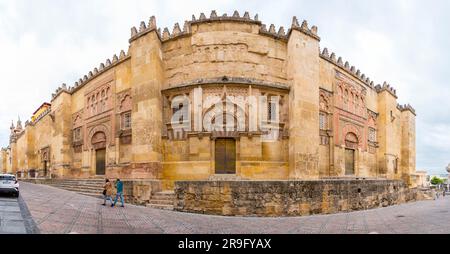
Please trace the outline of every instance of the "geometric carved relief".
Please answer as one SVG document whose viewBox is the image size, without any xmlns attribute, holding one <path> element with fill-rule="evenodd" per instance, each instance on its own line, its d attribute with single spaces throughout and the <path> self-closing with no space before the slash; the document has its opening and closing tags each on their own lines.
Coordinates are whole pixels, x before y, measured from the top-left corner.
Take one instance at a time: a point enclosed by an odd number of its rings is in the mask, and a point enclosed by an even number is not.
<svg viewBox="0 0 450 254">
<path fill-rule="evenodd" d="M 332 94 L 329 92 L 321 89 L 320 92 L 319 108 L 321 112 L 322 111 L 327 113 L 331 113 L 331 104 Z"/>
<path fill-rule="evenodd" d="M 109 136 L 110 132 L 107 126 L 103 124 L 96 126 L 89 131 L 88 140 L 88 149 L 100 149 L 105 148 L 110 145 L 110 140 Z"/>
<path fill-rule="evenodd" d="M 352 132 L 348 132 L 346 135 L 345 140 L 345 144 L 346 148 L 355 149 L 357 149 L 359 146 L 359 140 L 356 134 Z"/>
<path fill-rule="evenodd" d="M 86 95 L 86 111 L 87 117 L 91 117 L 102 113 L 109 110 L 112 106 L 111 93 L 112 93 L 110 84 L 105 84 L 107 85 L 100 86 L 93 91 L 87 94 Z"/>
<path fill-rule="evenodd" d="M 49 162 L 50 160 L 50 147 L 46 147 L 46 148 L 41 149 L 41 160 L 42 162 L 46 161 Z"/>
<path fill-rule="evenodd" d="M 93 136 L 91 142 L 91 143 L 95 150 L 99 149 L 106 148 L 106 136 L 104 132 L 96 132 Z"/>
<path fill-rule="evenodd" d="M 356 126 L 352 124 L 347 124 L 342 128 L 341 144 L 345 145 L 348 148 L 356 149 L 358 148 L 362 148 L 361 136 L 361 132 L 359 128 Z"/>
<path fill-rule="evenodd" d="M 132 91 L 128 90 L 117 95 L 117 112 L 118 114 L 132 110 L 132 101 L 131 92 Z"/>
</svg>

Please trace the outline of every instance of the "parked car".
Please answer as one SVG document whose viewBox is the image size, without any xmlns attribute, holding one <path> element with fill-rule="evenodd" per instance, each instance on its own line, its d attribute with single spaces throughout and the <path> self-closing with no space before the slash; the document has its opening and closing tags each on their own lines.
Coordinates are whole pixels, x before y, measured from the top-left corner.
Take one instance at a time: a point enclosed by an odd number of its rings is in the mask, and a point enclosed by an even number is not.
<svg viewBox="0 0 450 254">
<path fill-rule="evenodd" d="M 13 195 L 16 197 L 19 197 L 19 184 L 15 176 L 14 175 L 6 174 L 0 174 L 0 193 L 12 194 Z"/>
</svg>

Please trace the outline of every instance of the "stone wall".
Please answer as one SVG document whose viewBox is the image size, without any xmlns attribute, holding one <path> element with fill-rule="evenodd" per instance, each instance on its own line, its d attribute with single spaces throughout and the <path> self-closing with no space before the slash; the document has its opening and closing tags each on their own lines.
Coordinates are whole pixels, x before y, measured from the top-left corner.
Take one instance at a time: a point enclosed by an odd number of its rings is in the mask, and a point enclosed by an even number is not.
<svg viewBox="0 0 450 254">
<path fill-rule="evenodd" d="M 162 191 L 162 185 L 161 181 L 155 180 L 124 180 L 124 195 L 126 202 L 137 205 L 147 205 L 154 194 Z"/>
<path fill-rule="evenodd" d="M 176 182 L 175 192 L 176 196 L 175 210 L 180 211 L 207 214 L 231 216 L 301 216 L 319 214 L 329 214 L 369 209 L 394 205 L 417 200 L 422 198 L 416 189 L 408 189 L 403 181 L 393 180 L 321 180 L 317 181 L 222 181 L 210 182 L 206 181 Z"/>
</svg>

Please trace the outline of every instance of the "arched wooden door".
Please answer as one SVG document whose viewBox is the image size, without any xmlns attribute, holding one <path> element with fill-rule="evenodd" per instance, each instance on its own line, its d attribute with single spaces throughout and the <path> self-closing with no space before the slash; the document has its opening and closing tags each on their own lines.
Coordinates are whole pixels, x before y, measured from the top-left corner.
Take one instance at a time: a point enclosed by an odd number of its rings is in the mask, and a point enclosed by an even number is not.
<svg viewBox="0 0 450 254">
<path fill-rule="evenodd" d="M 101 176 L 106 174 L 106 149 L 100 149 L 96 150 L 96 175 Z"/>
<path fill-rule="evenodd" d="M 226 138 L 220 138 L 216 139 L 215 146 L 215 174 L 236 174 L 236 142 L 234 139 Z"/>
<path fill-rule="evenodd" d="M 345 145 L 346 143 L 345 156 L 345 175 L 355 175 L 355 152 L 358 148 L 359 140 L 358 142 L 358 137 L 353 133 L 348 133 L 346 136 Z"/>
<path fill-rule="evenodd" d="M 106 173 L 106 137 L 105 133 L 101 132 L 97 132 L 92 138 L 92 142 L 91 140 L 92 145 L 95 150 L 96 158 L 96 175 L 101 176 L 105 175 Z"/>
</svg>

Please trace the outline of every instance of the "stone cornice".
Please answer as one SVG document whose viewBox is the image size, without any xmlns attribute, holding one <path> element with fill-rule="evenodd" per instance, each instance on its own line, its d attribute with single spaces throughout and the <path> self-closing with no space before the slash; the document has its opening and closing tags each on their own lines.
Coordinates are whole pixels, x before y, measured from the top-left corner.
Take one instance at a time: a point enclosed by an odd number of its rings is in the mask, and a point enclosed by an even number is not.
<svg viewBox="0 0 450 254">
<path fill-rule="evenodd" d="M 164 92 L 173 91 L 173 90 L 196 87 L 203 85 L 207 85 L 220 84 L 225 85 L 229 84 L 231 85 L 236 84 L 245 85 L 249 85 L 257 87 L 262 87 L 267 88 L 278 89 L 287 91 L 291 90 L 289 86 L 285 84 L 272 82 L 268 82 L 260 80 L 246 78 L 232 77 L 220 77 L 222 78 L 202 79 L 196 80 L 186 83 L 181 84 L 162 90 Z"/>
</svg>

